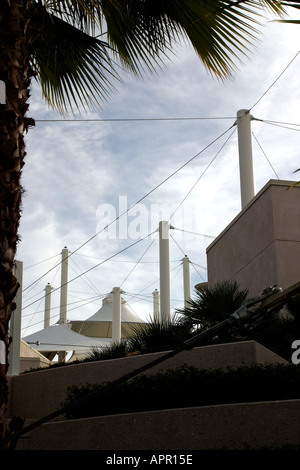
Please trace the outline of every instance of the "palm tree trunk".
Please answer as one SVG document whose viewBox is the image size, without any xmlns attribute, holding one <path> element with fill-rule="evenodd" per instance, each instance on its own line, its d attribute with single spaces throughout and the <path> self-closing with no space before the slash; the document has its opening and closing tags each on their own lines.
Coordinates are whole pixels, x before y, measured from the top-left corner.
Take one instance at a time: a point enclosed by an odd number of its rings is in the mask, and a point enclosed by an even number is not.
<svg viewBox="0 0 300 470">
<path fill-rule="evenodd" d="M 18 233 L 21 210 L 21 199 L 22 195 L 21 176 L 25 154 L 24 134 L 33 122 L 25 117 L 28 107 L 29 90 L 32 73 L 30 62 L 33 40 L 33 36 L 30 21 L 32 10 L 32 3 L 28 0 L 1 0 L 0 11 L 1 30 L 0 35 L 0 80 L 6 84 L 6 105 L 0 105 L 0 260 L 0 342 L 0 346 L 5 346 L 5 360 L 2 355 L 0 367 L 0 449 L 9 447 L 9 444 L 4 444 L 4 439 L 8 437 L 8 432 L 5 425 L 5 413 L 7 405 L 8 391 L 7 383 L 8 351 L 11 340 L 9 336 L 9 323 L 11 315 L 15 308 L 14 299 L 19 286 L 13 272 L 14 263 L 18 240 Z"/>
</svg>

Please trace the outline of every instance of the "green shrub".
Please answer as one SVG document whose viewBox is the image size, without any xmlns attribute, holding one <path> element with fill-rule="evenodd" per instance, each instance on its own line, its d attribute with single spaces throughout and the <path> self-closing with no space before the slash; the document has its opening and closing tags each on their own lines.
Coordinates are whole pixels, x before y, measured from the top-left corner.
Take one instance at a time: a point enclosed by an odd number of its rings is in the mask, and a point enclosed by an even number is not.
<svg viewBox="0 0 300 470">
<path fill-rule="evenodd" d="M 112 344 L 112 345 L 104 349 L 101 349 L 96 347 L 91 349 L 91 351 L 86 358 L 82 360 L 82 362 L 102 360 L 113 359 L 123 357 L 125 357 L 129 351 L 128 347 L 127 340 L 124 339 L 119 343 Z"/>
<path fill-rule="evenodd" d="M 66 400 L 61 406 L 71 405 L 71 409 L 66 413 L 66 418 L 71 419 L 104 415 L 165 409 L 232 403 L 293 399 L 300 398 L 300 368 L 294 365 L 281 365 L 261 365 L 245 366 L 234 369 L 205 370 L 187 366 L 160 372 L 154 375 L 141 375 L 127 382 L 120 383 L 116 385 L 112 382 L 96 385 L 89 385 L 80 388 L 73 386 L 68 389 Z M 73 405 L 78 398 L 84 399 L 79 407 Z M 89 395 L 92 391 L 95 395 Z"/>
<path fill-rule="evenodd" d="M 172 350 L 178 348 L 191 334 L 190 327 L 179 320 L 178 318 L 174 317 L 170 323 L 163 323 L 153 320 L 143 324 L 137 325 L 132 328 L 131 336 L 123 340 L 118 344 L 114 344 L 102 350 L 98 348 L 93 348 L 87 358 L 85 358 L 82 362 L 94 360 L 103 360 L 124 357 L 138 353 L 139 354 L 144 354 L 163 351 Z"/>
</svg>

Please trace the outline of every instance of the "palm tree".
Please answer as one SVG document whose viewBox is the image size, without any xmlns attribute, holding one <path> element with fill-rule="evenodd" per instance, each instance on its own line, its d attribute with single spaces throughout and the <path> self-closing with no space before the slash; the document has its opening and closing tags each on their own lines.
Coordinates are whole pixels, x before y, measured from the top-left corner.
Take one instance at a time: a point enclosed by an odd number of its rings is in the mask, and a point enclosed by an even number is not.
<svg viewBox="0 0 300 470">
<path fill-rule="evenodd" d="M 183 309 L 178 311 L 177 313 L 182 315 L 182 322 L 191 326 L 205 330 L 221 322 L 227 318 L 245 303 L 248 295 L 248 290 L 244 289 L 241 289 L 236 281 L 225 281 L 221 282 L 217 282 L 215 285 L 208 287 L 203 287 L 195 291 L 197 298 L 188 300 L 188 306 Z"/>
<path fill-rule="evenodd" d="M 233 2 L 229 0 L 160 0 L 1 0 L 0 5 L 0 83 L 5 84 L 6 92 L 6 103 L 0 105 L 0 317 L 0 352 L 5 345 L 6 357 L 9 344 L 8 327 L 18 286 L 13 270 L 21 211 L 22 187 L 20 182 L 25 155 L 24 135 L 35 122 L 27 116 L 31 82 L 33 77 L 40 83 L 45 101 L 61 113 L 71 110 L 96 106 L 108 99 L 120 77 L 119 70 L 126 69 L 140 77 L 147 71 L 153 72 L 163 65 L 166 59 L 182 39 L 187 39 L 192 45 L 204 65 L 211 74 L 223 79 L 231 75 L 241 55 L 247 54 L 248 46 L 255 39 L 260 16 L 267 7 L 278 16 L 284 11 L 279 2 L 270 0 L 242 0 Z M 7 398 L 7 386 L 6 381 L 7 361 L 0 355 L 0 437 L 5 431 L 1 429 Z"/>
</svg>

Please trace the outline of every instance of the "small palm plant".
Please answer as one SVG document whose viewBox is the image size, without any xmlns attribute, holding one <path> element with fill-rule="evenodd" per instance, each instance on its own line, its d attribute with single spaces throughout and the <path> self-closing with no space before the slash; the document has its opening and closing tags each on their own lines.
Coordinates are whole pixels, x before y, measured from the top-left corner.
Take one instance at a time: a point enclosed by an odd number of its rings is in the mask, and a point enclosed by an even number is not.
<svg viewBox="0 0 300 470">
<path fill-rule="evenodd" d="M 191 328 L 187 323 L 183 323 L 178 316 L 174 315 L 171 321 L 166 323 L 156 320 L 152 320 L 147 323 L 141 324 L 134 327 L 133 332 L 128 341 L 128 345 L 132 351 L 139 351 L 142 353 L 147 353 L 159 351 L 173 350 L 182 345 L 183 341 L 191 335 Z"/>
<path fill-rule="evenodd" d="M 182 316 L 182 321 L 202 329 L 206 329 L 222 321 L 245 303 L 248 295 L 248 290 L 244 289 L 245 290 L 240 289 L 239 284 L 235 281 L 226 281 L 217 283 L 211 287 L 204 287 L 195 291 L 196 297 L 195 299 L 190 299 L 188 307 L 178 311 Z"/>
<path fill-rule="evenodd" d="M 133 327 L 131 337 L 122 339 L 119 343 L 113 344 L 109 347 L 102 350 L 98 348 L 94 348 L 89 355 L 86 360 L 100 360 L 113 359 L 123 357 L 127 357 L 139 354 L 144 354 L 162 351 L 172 350 L 182 345 L 183 341 L 191 335 L 191 327 L 186 323 L 182 322 L 180 318 L 175 315 L 171 321 L 167 323 L 161 323 L 160 321 L 151 319 L 147 322 Z"/>
</svg>

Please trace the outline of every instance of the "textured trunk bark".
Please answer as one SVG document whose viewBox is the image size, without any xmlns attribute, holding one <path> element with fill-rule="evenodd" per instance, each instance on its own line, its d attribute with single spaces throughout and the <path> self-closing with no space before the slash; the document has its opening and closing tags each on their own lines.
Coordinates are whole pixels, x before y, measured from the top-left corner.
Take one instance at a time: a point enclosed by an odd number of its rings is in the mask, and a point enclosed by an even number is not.
<svg viewBox="0 0 300 470">
<path fill-rule="evenodd" d="M 0 346 L 5 347 L 0 366 L 0 449 L 10 447 L 9 438 L 11 431 L 6 430 L 4 414 L 6 410 L 8 389 L 7 388 L 8 349 L 11 341 L 9 337 L 9 323 L 11 314 L 15 308 L 14 300 L 18 287 L 17 281 L 13 273 L 13 269 L 18 240 L 18 232 L 21 210 L 22 189 L 21 184 L 21 174 L 24 163 L 25 151 L 24 134 L 33 122 L 25 117 L 28 107 L 29 90 L 32 74 L 32 70 L 30 66 L 34 37 L 30 22 L 32 15 L 32 2 L 28 0 L 1 0 L 0 7 L 0 80 L 6 84 L 6 105 L 0 105 L 0 260 Z"/>
</svg>

